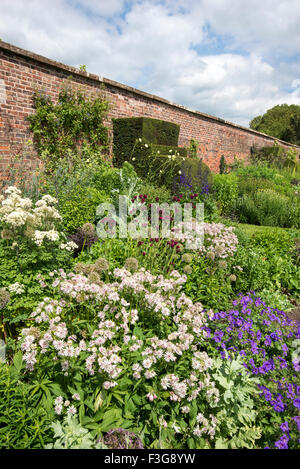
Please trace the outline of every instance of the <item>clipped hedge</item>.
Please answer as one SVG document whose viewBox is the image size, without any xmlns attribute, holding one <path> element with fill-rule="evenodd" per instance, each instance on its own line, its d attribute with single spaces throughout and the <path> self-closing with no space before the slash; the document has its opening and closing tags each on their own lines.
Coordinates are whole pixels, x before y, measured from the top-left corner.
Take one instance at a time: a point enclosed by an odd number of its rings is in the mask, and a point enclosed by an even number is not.
<svg viewBox="0 0 300 469">
<path fill-rule="evenodd" d="M 206 185 L 210 186 L 212 183 L 212 176 L 209 168 L 201 160 L 182 157 L 180 150 L 183 150 L 182 155 L 185 155 L 184 149 L 179 149 L 178 147 L 162 146 L 148 144 L 143 141 L 137 143 L 134 149 L 131 162 L 135 168 L 138 175 L 144 179 L 158 186 L 164 185 L 174 193 L 182 191 L 186 189 L 195 191 L 199 191 Z M 162 154 L 158 148 L 169 149 L 169 154 Z"/>
<path fill-rule="evenodd" d="M 185 157 L 187 157 L 187 149 L 183 147 L 172 146 L 170 145 L 166 145 L 150 144 L 150 147 L 152 154 L 170 155 L 169 154 Z"/>
<path fill-rule="evenodd" d="M 118 118 L 112 119 L 113 127 L 113 155 L 114 153 L 113 161 L 114 165 L 121 166 L 124 161 L 130 159 L 132 154 L 133 149 L 136 143 L 137 139 L 141 138 L 145 142 L 149 144 L 173 146 L 177 148 L 180 125 L 161 120 L 144 117 L 135 117 L 133 118 Z"/>
</svg>

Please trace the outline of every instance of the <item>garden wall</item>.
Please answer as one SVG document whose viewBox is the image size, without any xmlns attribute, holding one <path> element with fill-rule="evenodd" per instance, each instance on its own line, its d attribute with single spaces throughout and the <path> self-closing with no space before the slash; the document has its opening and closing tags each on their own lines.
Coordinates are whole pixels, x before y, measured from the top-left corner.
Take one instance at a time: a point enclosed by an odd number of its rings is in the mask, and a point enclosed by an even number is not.
<svg viewBox="0 0 300 469">
<path fill-rule="evenodd" d="M 32 97 L 35 88 L 43 89 L 56 102 L 60 87 L 65 80 L 69 78 L 75 86 L 80 85 L 88 93 L 93 93 L 104 87 L 105 96 L 111 103 L 111 109 L 108 118 L 107 124 L 112 134 L 111 117 L 135 117 L 145 116 L 173 122 L 180 125 L 179 146 L 188 146 L 192 138 L 200 142 L 198 153 L 205 163 L 214 171 L 218 172 L 220 156 L 224 155 L 227 162 L 232 162 L 235 156 L 244 160 L 248 158 L 251 146 L 261 147 L 274 144 L 274 138 L 247 128 L 231 123 L 219 118 L 202 113 L 168 101 L 164 99 L 105 78 L 82 71 L 16 47 L 0 40 L 0 178 L 4 177 L 13 155 L 24 152 L 25 143 L 31 138 L 26 117 L 33 112 Z M 27 160 L 28 170 L 34 169 L 38 163 L 38 159 L 28 152 Z M 280 142 L 283 146 L 294 148 L 300 153 L 300 148 L 285 142 Z"/>
</svg>

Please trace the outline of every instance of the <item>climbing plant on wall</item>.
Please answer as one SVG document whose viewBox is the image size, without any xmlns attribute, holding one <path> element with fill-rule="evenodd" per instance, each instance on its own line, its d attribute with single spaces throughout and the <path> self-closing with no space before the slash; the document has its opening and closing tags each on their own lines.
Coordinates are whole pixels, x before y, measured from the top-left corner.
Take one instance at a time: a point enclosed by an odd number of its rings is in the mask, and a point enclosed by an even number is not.
<svg viewBox="0 0 300 469">
<path fill-rule="evenodd" d="M 100 157 L 101 154 L 108 152 L 109 144 L 109 140 L 108 131 L 104 123 L 110 105 L 101 92 L 95 94 L 91 97 L 87 97 L 83 92 L 78 89 L 74 91 L 68 84 L 64 84 L 59 94 L 57 103 L 53 103 L 50 97 L 40 90 L 35 90 L 33 97 L 33 104 L 36 111 L 28 117 L 29 123 L 29 127 L 33 134 L 34 143 L 38 154 L 45 163 L 48 169 L 54 168 L 58 161 L 66 157 L 71 154 L 79 156 L 84 159 L 89 157 L 92 154 Z"/>
</svg>

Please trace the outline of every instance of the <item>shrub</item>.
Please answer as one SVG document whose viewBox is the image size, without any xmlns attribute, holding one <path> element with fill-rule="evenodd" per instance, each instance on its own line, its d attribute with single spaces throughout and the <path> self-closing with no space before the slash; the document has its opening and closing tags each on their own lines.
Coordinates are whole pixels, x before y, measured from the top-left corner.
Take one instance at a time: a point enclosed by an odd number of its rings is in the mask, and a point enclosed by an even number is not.
<svg viewBox="0 0 300 469">
<path fill-rule="evenodd" d="M 142 139 L 146 144 L 169 145 L 177 147 L 179 132 L 179 125 L 173 123 L 155 119 L 143 117 L 138 118 L 123 118 L 113 119 L 113 153 L 114 157 L 113 161 L 116 166 L 121 166 L 125 160 L 129 160 L 137 139 Z"/>
<path fill-rule="evenodd" d="M 28 449 L 43 448 L 45 444 L 50 443 L 52 438 L 49 428 L 50 423 L 53 416 L 53 410 L 46 405 L 43 399 L 41 404 L 41 395 L 40 391 L 34 393 L 32 386 L 21 381 L 22 377 L 22 359 L 19 354 L 15 358 L 12 366 L 0 362 L 0 449 Z"/>
<path fill-rule="evenodd" d="M 250 194 L 253 196 L 258 190 L 271 189 L 277 192 L 277 186 L 271 181 L 267 179 L 250 177 L 251 178 L 239 178 L 238 181 L 238 190 L 239 196 L 243 196 L 245 194 Z"/>
<path fill-rule="evenodd" d="M 233 212 L 234 205 L 238 195 L 238 179 L 235 173 L 226 174 L 215 174 L 213 177 L 213 191 L 220 208 L 221 214 L 225 215 L 229 215 Z"/>
<path fill-rule="evenodd" d="M 1 312 L 4 330 L 4 335 L 9 333 L 11 325 L 20 322 L 28 317 L 28 313 L 41 293 L 43 288 L 37 286 L 35 279 L 36 275 L 48 272 L 53 268 L 64 265 L 67 267 L 70 263 L 72 252 L 76 246 L 73 242 L 67 240 L 65 235 L 61 230 L 61 216 L 55 206 L 57 202 L 51 195 L 45 195 L 33 205 L 30 198 L 23 198 L 19 189 L 12 186 L 7 189 L 0 206 L 0 231 L 1 235 L 0 244 L 0 284 L 8 289 L 10 293 L 10 301 Z M 7 323 L 5 328 L 3 323 Z"/>
<path fill-rule="evenodd" d="M 94 174 L 94 183 L 95 187 L 102 191 L 104 190 L 107 193 L 109 197 L 116 201 L 119 195 L 126 195 L 130 198 L 137 193 L 142 185 L 142 181 L 138 176 L 136 172 L 134 167 L 129 162 L 125 161 L 121 168 L 115 168 L 107 166 L 102 168 Z"/>
<path fill-rule="evenodd" d="M 94 223 L 96 218 L 96 210 L 99 204 L 105 202 L 109 199 L 107 195 L 104 191 L 99 191 L 92 187 L 84 187 L 78 186 L 62 194 L 61 193 L 59 204 L 61 214 L 63 218 L 63 223 L 65 230 L 69 233 L 74 234 L 83 225 L 87 223 Z"/>
<path fill-rule="evenodd" d="M 224 155 L 222 155 L 220 159 L 219 168 L 219 173 L 221 174 L 225 174 L 226 170 L 226 161 Z"/>
<path fill-rule="evenodd" d="M 165 186 L 174 193 L 183 191 L 181 190 L 201 191 L 203 187 L 211 187 L 212 179 L 211 173 L 207 165 L 200 160 L 195 158 L 186 158 L 180 155 L 180 149 L 170 149 L 168 154 L 161 154 L 153 151 L 152 146 L 142 141 L 136 144 L 131 161 L 139 175 L 153 184 Z"/>
<path fill-rule="evenodd" d="M 36 91 L 33 96 L 33 104 L 36 112 L 28 117 L 30 123 L 29 127 L 33 134 L 33 138 L 38 154 L 43 160 L 47 169 L 52 170 L 60 160 L 67 157 L 70 151 L 75 154 L 79 155 L 85 159 L 89 158 L 90 153 L 97 154 L 99 159 L 101 159 L 101 153 L 107 151 L 109 142 L 108 131 L 104 123 L 108 110 L 108 103 L 101 93 L 92 97 L 86 97 L 82 91 L 73 91 L 71 87 L 65 84 L 59 94 L 58 103 L 54 104 L 49 97 L 41 91 Z"/>
<path fill-rule="evenodd" d="M 285 227 L 299 227 L 299 213 L 300 205 L 289 198 L 277 193 L 271 189 L 267 189 L 265 190 L 259 190 L 253 197 L 245 195 L 238 200 L 236 208 L 240 221 L 252 224 Z"/>
</svg>

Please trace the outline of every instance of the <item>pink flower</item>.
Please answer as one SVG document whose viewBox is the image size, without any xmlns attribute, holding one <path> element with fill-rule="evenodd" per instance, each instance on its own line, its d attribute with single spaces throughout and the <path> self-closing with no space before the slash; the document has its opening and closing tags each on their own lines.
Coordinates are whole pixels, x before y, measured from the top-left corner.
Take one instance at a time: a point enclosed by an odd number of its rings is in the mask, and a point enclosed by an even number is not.
<svg viewBox="0 0 300 469">
<path fill-rule="evenodd" d="M 150 393 L 150 391 L 147 395 L 148 400 L 151 402 L 153 402 L 157 397 L 158 396 L 154 393 Z"/>
</svg>

